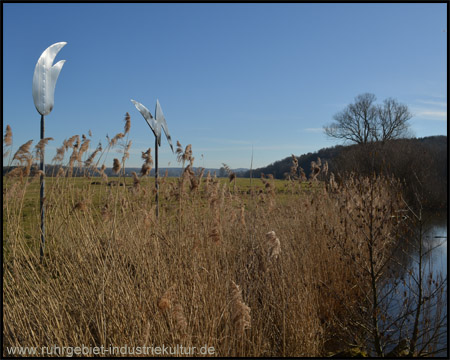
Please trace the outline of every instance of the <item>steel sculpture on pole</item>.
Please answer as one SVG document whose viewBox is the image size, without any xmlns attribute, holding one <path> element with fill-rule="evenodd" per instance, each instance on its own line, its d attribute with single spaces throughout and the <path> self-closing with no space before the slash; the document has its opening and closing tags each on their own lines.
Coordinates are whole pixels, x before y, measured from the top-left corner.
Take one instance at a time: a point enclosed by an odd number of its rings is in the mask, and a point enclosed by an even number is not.
<svg viewBox="0 0 450 360">
<path fill-rule="evenodd" d="M 49 114 L 52 110 L 54 105 L 54 93 L 57 79 L 66 60 L 62 60 L 52 65 L 57 53 L 68 43 L 64 42 L 58 42 L 47 48 L 41 55 L 36 65 L 33 78 L 32 90 L 32 94 L 35 106 L 37 110 L 41 115 L 40 134 L 40 140 L 44 139 L 45 126 L 44 123 L 44 116 Z M 45 214 L 44 206 L 45 192 L 45 171 L 44 150 L 42 147 L 40 154 L 40 169 L 42 172 L 40 176 L 40 210 L 41 230 L 40 257 L 42 261 L 44 255 L 45 237 L 45 228 L 44 224 Z"/>
<path fill-rule="evenodd" d="M 171 138 L 163 112 L 158 99 L 156 103 L 155 113 L 155 117 L 153 117 L 148 109 L 142 104 L 136 101 L 131 99 L 131 101 L 139 111 L 142 115 L 151 129 L 155 136 L 155 181 L 156 195 L 155 199 L 156 203 L 156 216 L 159 217 L 159 194 L 158 171 L 158 147 L 161 146 L 161 128 L 163 129 L 172 151 L 173 153 L 173 146 Z"/>
</svg>

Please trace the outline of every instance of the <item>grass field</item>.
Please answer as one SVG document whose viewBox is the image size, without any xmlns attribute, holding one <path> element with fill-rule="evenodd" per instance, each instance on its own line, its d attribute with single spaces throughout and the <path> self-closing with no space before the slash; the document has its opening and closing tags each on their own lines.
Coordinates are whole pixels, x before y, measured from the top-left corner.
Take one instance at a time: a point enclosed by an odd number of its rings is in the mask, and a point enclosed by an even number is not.
<svg viewBox="0 0 450 360">
<path fill-rule="evenodd" d="M 22 165 L 14 174 L 3 178 L 3 349 L 15 346 L 135 346 L 213 346 L 215 356 L 322 356 L 355 346 L 369 347 L 373 318 L 366 309 L 378 309 L 369 295 L 375 283 L 373 273 L 383 268 L 397 236 L 399 199 L 392 181 L 380 177 L 366 178 L 351 177 L 339 185 L 330 176 L 325 183 L 316 176 L 308 181 L 264 179 L 216 179 L 211 174 L 193 173 L 189 151 L 177 152 L 185 170 L 180 178 L 160 178 L 159 217 L 156 213 L 154 180 L 145 175 L 128 178 L 108 178 L 99 170 L 100 177 L 71 177 L 69 172 L 75 161 L 70 161 L 65 172 L 46 180 L 45 257 L 40 260 L 39 176 L 29 177 L 31 154 L 26 148 L 18 162 Z M 109 186 L 112 180 L 125 181 L 125 186 Z M 316 175 L 326 172 L 318 160 Z M 73 143 L 68 145 L 80 159 L 79 150 Z"/>
</svg>

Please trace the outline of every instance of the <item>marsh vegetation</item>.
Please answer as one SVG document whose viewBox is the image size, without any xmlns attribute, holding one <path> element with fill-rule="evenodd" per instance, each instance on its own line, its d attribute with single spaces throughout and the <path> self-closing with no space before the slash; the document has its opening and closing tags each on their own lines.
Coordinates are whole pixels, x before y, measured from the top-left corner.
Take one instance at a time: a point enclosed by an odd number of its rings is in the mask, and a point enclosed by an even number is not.
<svg viewBox="0 0 450 360">
<path fill-rule="evenodd" d="M 337 181 L 320 159 L 314 162 L 309 180 L 302 174 L 294 157 L 288 180 L 276 180 L 269 174 L 256 179 L 238 179 L 230 173 L 228 179 L 218 179 L 212 174 L 193 170 L 195 149 L 178 143 L 177 154 L 184 171 L 179 178 L 159 177 L 159 217 L 155 215 L 154 180 L 147 177 L 152 165 L 151 150 L 142 153 L 142 172 L 130 178 L 122 177 L 130 146 L 126 122 L 124 131 L 108 141 L 108 145 L 89 152 L 89 136 L 74 136 L 65 141 L 53 161 L 54 165 L 66 165 L 46 181 L 46 242 L 44 259 L 39 258 L 39 172 L 32 172 L 37 155 L 29 142 L 10 154 L 12 132 L 4 137 L 4 158 L 18 167 L 3 178 L 3 346 L 73 346 L 81 344 L 88 346 L 148 346 L 155 344 L 214 347 L 217 356 L 328 356 L 350 349 L 360 348 L 359 355 L 404 355 L 427 356 L 440 351 L 446 327 L 446 274 L 430 273 L 424 278 L 422 269 L 415 271 L 425 255 L 422 245 L 421 210 L 408 204 L 402 197 L 401 183 L 391 177 L 350 175 Z M 115 184 L 106 175 L 101 160 L 113 148 L 122 149 L 122 156 L 114 160 Z M 409 256 L 405 244 L 422 249 L 415 263 L 401 260 L 401 256 Z M 91 168 L 99 177 L 71 177 L 75 173 Z"/>
</svg>

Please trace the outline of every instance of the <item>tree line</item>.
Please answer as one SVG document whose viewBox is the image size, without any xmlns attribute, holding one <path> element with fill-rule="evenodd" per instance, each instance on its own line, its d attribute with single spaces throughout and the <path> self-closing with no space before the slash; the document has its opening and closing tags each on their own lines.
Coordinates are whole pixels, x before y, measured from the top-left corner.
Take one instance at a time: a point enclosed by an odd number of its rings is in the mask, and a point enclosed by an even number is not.
<svg viewBox="0 0 450 360">
<path fill-rule="evenodd" d="M 405 195 L 412 201 L 414 191 L 420 183 L 426 195 L 426 206 L 432 208 L 447 206 L 447 171 L 448 167 L 447 152 L 447 136 L 432 136 L 430 137 L 389 140 L 383 143 L 375 142 L 365 144 L 341 145 L 325 148 L 296 157 L 298 164 L 304 171 L 307 177 L 311 178 L 311 162 L 321 159 L 322 163 L 328 162 L 329 172 L 333 172 L 338 180 L 353 172 L 363 175 L 382 174 L 395 177 L 404 182 L 405 186 Z M 271 174 L 278 179 L 283 179 L 288 176 L 292 163 L 292 157 L 290 156 L 264 167 L 253 170 L 253 177 L 258 177 L 262 174 Z M 250 177 L 250 170 L 237 175 L 241 177 Z"/>
</svg>

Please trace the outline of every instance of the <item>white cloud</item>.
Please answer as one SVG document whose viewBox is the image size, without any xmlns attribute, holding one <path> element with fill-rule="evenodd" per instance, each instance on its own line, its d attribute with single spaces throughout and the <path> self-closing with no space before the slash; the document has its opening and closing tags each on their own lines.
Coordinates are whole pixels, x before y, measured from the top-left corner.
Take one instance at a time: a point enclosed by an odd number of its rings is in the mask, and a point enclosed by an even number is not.
<svg viewBox="0 0 450 360">
<path fill-rule="evenodd" d="M 245 140 L 238 140 L 222 138 L 206 137 L 208 138 L 203 137 L 199 139 L 199 140 L 221 144 L 230 145 L 228 144 L 235 145 L 251 145 L 252 143 L 251 141 Z"/>
<path fill-rule="evenodd" d="M 433 105 L 441 107 L 447 107 L 447 103 L 442 101 L 426 100 L 417 100 L 416 102 L 429 105 Z"/>
<path fill-rule="evenodd" d="M 411 107 L 411 111 L 415 117 L 428 120 L 443 121 L 447 121 L 447 103 L 442 101 L 437 100 L 421 99 L 416 100 L 416 104 L 422 104 L 420 105 Z"/>
<path fill-rule="evenodd" d="M 304 132 L 313 133 L 321 133 L 323 132 L 323 128 L 321 127 L 319 128 L 307 128 L 303 129 Z"/>
<path fill-rule="evenodd" d="M 447 117 L 447 112 L 445 111 L 436 111 L 424 109 L 415 109 L 414 112 L 416 117 L 425 118 L 431 120 L 446 121 Z"/>
</svg>

